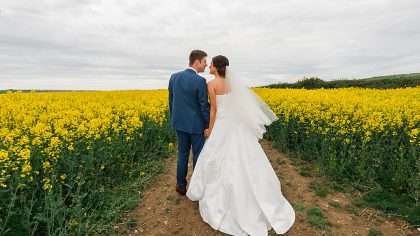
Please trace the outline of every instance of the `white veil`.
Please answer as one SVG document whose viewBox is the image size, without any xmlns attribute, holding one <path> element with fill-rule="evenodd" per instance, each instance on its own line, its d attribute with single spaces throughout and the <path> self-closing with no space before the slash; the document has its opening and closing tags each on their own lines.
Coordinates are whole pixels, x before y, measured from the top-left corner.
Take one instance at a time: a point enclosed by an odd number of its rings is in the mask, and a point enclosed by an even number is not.
<svg viewBox="0 0 420 236">
<path fill-rule="evenodd" d="M 228 91 L 225 106 L 228 113 L 240 121 L 244 122 L 245 126 L 249 128 L 260 140 L 266 131 L 264 125 L 269 125 L 278 119 L 268 105 L 246 85 L 246 83 L 241 79 L 226 65 L 226 72 L 225 79 L 226 87 Z"/>
</svg>

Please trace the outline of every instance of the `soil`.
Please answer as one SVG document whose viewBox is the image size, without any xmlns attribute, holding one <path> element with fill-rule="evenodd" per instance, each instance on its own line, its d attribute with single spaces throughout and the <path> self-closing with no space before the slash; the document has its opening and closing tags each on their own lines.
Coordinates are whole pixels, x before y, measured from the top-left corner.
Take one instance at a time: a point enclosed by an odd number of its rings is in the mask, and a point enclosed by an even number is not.
<svg viewBox="0 0 420 236">
<path fill-rule="evenodd" d="M 316 235 L 368 235 L 370 229 L 379 231 L 386 235 L 420 235 L 420 232 L 401 219 L 391 217 L 374 209 L 357 207 L 352 204 L 352 198 L 350 194 L 336 191 L 329 191 L 325 197 L 316 196 L 315 191 L 307 186 L 312 182 L 322 183 L 322 178 L 310 176 L 306 177 L 300 175 L 302 164 L 294 161 L 285 154 L 272 147 L 271 142 L 267 140 L 261 140 L 261 144 L 265 152 L 280 180 L 283 194 L 290 203 L 295 207 L 296 215 L 295 223 L 285 235 L 289 236 Z M 124 235 L 225 235 L 213 229 L 203 221 L 199 213 L 198 202 L 192 202 L 186 197 L 179 194 L 175 191 L 177 158 L 175 154 L 165 160 L 166 171 L 158 176 L 155 181 L 142 196 L 141 203 L 134 211 L 127 213 L 117 227 L 121 228 Z M 322 210 L 326 219 L 331 225 L 322 230 L 311 225 L 305 209 L 316 207 Z M 188 180 L 192 173 L 192 163 L 189 167 Z M 127 221 L 136 222 L 131 227 L 127 227 Z M 270 231 L 268 235 L 276 235 L 274 231 Z"/>
</svg>

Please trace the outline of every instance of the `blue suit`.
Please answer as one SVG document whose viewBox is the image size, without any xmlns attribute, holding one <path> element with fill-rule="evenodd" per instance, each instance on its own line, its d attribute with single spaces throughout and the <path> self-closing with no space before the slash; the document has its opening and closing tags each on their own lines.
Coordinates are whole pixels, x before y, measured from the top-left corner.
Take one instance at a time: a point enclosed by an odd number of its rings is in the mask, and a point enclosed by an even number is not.
<svg viewBox="0 0 420 236">
<path fill-rule="evenodd" d="M 209 126 L 210 109 L 208 99 L 206 79 L 198 75 L 194 70 L 189 68 L 183 71 L 173 74 L 170 78 L 168 89 L 169 91 L 169 105 L 171 117 L 171 128 L 176 131 L 178 140 L 177 182 L 180 188 L 186 188 L 187 184 L 186 178 L 188 169 L 188 162 L 191 145 L 193 152 L 193 169 L 195 166 L 196 162 L 205 142 L 204 131 Z"/>
</svg>

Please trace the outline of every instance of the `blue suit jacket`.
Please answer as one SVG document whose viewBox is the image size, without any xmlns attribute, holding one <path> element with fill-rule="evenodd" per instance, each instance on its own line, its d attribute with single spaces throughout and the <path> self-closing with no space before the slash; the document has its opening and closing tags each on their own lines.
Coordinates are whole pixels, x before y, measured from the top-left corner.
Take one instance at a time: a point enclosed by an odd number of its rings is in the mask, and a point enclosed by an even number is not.
<svg viewBox="0 0 420 236">
<path fill-rule="evenodd" d="M 171 125 L 172 129 L 192 134 L 202 134 L 209 124 L 210 110 L 208 99 L 207 85 L 205 78 L 201 77 L 193 69 L 186 69 L 186 70 L 173 74 L 170 78 L 168 90 L 169 90 L 169 104 L 171 116 Z"/>
</svg>

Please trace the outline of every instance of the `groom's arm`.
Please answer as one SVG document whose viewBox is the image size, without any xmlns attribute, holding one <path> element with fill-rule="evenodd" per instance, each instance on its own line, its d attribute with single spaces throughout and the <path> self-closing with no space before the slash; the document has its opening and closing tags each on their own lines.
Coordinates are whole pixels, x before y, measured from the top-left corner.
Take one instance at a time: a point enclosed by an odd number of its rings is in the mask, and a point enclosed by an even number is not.
<svg viewBox="0 0 420 236">
<path fill-rule="evenodd" d="M 173 95 L 172 80 L 173 76 L 171 76 L 170 79 L 168 88 L 169 92 L 169 103 L 170 115 L 172 115 L 172 111 Z"/>
<path fill-rule="evenodd" d="M 198 95 L 201 112 L 205 120 L 206 124 L 206 128 L 208 128 L 209 124 L 210 116 L 210 109 L 209 105 L 208 98 L 207 84 L 205 79 L 203 77 L 200 81 L 198 89 Z"/>
</svg>

